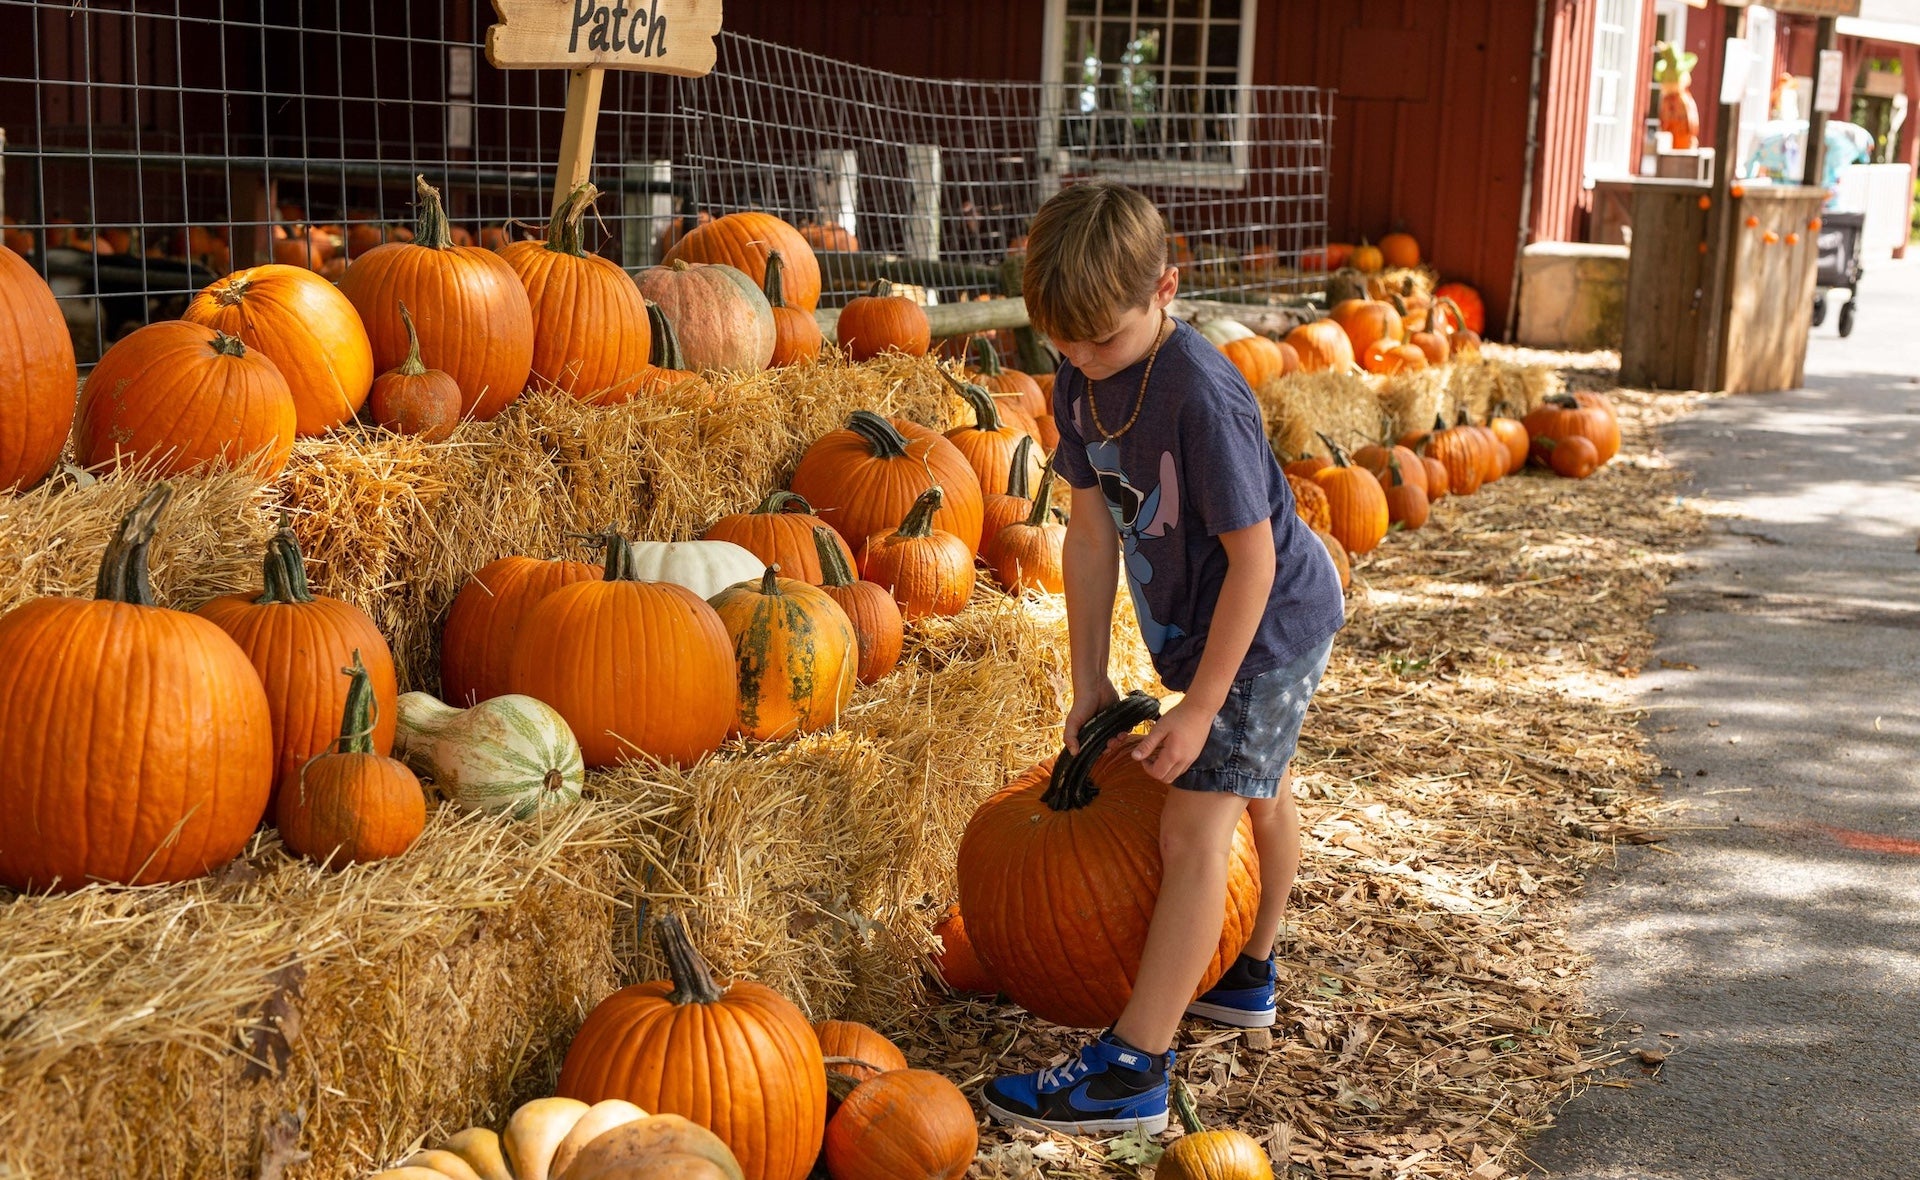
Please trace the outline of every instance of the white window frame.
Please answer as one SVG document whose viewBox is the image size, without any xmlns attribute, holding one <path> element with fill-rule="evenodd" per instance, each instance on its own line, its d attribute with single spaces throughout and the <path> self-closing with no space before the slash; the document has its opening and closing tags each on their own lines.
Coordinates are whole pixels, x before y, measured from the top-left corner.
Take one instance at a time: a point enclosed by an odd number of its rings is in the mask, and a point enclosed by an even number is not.
<svg viewBox="0 0 1920 1180">
<path fill-rule="evenodd" d="M 1168 185 L 1225 190 L 1244 189 L 1248 176 L 1247 144 L 1252 123 L 1249 96 L 1254 63 L 1255 27 L 1260 0 L 1242 0 L 1236 80 L 1237 113 L 1234 117 L 1235 130 L 1231 150 L 1231 162 L 1167 161 L 1091 162 L 1090 169 L 1083 163 L 1081 167 L 1102 177 L 1137 185 Z M 1057 185 L 1062 175 L 1075 167 L 1069 153 L 1058 146 L 1058 130 L 1065 114 L 1064 45 L 1067 0 L 1046 0 L 1042 42 L 1042 110 L 1038 141 L 1043 169 L 1051 185 Z"/>
<path fill-rule="evenodd" d="M 1617 0 L 1626 19 L 1623 24 L 1605 26 L 1620 31 L 1620 60 L 1612 64 L 1602 59 L 1603 43 L 1600 13 L 1596 12 L 1593 52 L 1591 60 L 1589 102 L 1583 147 L 1585 183 L 1590 187 L 1597 180 L 1628 177 L 1633 145 L 1641 136 L 1643 89 L 1641 40 L 1641 0 Z M 1609 157 L 1597 158 L 1596 146 L 1601 126 L 1609 120 L 1617 127 L 1617 144 Z M 1613 84 L 1613 109 L 1611 115 L 1600 112 L 1609 81 Z M 1605 0 L 1594 0 L 1597 9 Z"/>
</svg>

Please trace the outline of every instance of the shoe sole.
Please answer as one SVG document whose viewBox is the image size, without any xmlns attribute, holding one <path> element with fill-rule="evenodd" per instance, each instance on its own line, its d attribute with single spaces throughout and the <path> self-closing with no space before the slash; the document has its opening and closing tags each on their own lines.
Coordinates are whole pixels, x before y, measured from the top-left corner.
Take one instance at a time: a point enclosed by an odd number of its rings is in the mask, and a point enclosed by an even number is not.
<svg viewBox="0 0 1920 1180">
<path fill-rule="evenodd" d="M 1275 1025 L 1277 1018 L 1277 1009 L 1251 1011 L 1196 1001 L 1187 1006 L 1186 1014 L 1204 1018 L 1219 1023 L 1242 1028 L 1266 1028 Z"/>
<path fill-rule="evenodd" d="M 1068 1134 L 1085 1135 L 1113 1132 L 1124 1133 L 1138 1129 L 1148 1135 L 1156 1135 L 1164 1131 L 1169 1124 L 1169 1115 L 1164 1112 L 1153 1116 L 1113 1119 L 1093 1119 L 1074 1122 L 1052 1122 L 1021 1115 L 998 1107 L 989 1099 L 984 1104 L 988 1114 L 995 1121 L 1003 1124 Z"/>
</svg>

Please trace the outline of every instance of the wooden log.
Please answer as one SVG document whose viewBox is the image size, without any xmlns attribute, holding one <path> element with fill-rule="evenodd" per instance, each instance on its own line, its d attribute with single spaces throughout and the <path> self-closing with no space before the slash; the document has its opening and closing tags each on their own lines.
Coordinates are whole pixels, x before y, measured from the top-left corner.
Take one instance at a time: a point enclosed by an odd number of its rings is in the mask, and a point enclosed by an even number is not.
<svg viewBox="0 0 1920 1180">
<path fill-rule="evenodd" d="M 1310 305 L 1258 305 L 1202 300 L 1176 299 L 1169 310 L 1175 318 L 1191 321 L 1235 319 L 1256 332 L 1282 337 L 1295 326 L 1322 317 L 1320 310 Z M 1023 297 L 1014 297 L 937 305 L 925 308 L 934 339 L 1008 329 L 1021 329 L 1030 325 Z M 815 311 L 816 320 L 827 338 L 832 339 L 840 309 L 820 308 Z"/>
</svg>

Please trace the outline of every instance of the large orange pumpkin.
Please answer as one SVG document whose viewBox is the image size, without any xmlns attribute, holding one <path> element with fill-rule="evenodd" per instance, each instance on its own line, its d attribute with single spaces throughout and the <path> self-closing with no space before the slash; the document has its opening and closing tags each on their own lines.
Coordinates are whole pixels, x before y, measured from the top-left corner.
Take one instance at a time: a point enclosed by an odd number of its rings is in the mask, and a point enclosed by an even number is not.
<svg viewBox="0 0 1920 1180">
<path fill-rule="evenodd" d="M 249 349 L 239 338 L 185 321 L 167 321 L 146 325 L 114 344 L 94 369 L 81 396 L 75 430 L 75 449 L 81 463 L 88 467 L 122 459 L 148 464 L 161 474 L 185 473 L 203 465 L 246 465 L 266 480 L 280 473 L 290 455 L 296 423 L 295 405 L 283 374 L 265 354 Z"/>
<path fill-rule="evenodd" d="M 1420 455 L 1435 458 L 1445 467 L 1447 494 L 1462 496 L 1475 495 L 1483 483 L 1485 468 L 1481 452 L 1482 440 L 1473 432 L 1447 426 L 1442 418 L 1437 417 L 1432 432 L 1418 432 L 1402 437 L 1400 442 Z"/>
<path fill-rule="evenodd" d="M 1221 350 L 1235 366 L 1251 388 L 1258 389 L 1269 381 L 1293 371 L 1299 366 L 1298 355 L 1291 345 L 1278 343 L 1259 334 L 1226 342 Z"/>
<path fill-rule="evenodd" d="M 896 529 L 871 535 L 859 553 L 861 576 L 891 591 L 905 620 L 910 621 L 931 615 L 955 615 L 965 607 L 975 585 L 974 548 L 956 535 L 936 528 L 934 522 L 943 498 L 941 488 L 935 485 L 919 497 Z"/>
<path fill-rule="evenodd" d="M 979 1143 L 973 1110 L 966 1098 L 948 1079 L 930 1071 L 903 1068 L 863 1081 L 851 1091 L 826 1128 L 824 1152 L 832 1180 L 960 1180 L 972 1165 Z"/>
<path fill-rule="evenodd" d="M 332 745 L 351 686 L 339 671 L 351 661 L 363 661 L 372 696 L 374 723 L 369 735 L 371 753 L 384 756 L 392 751 L 397 719 L 397 681 L 390 649 L 374 623 L 360 608 L 338 598 L 314 595 L 310 590 L 302 554 L 292 531 L 284 526 L 270 540 L 263 564 L 263 591 L 258 595 L 227 595 L 210 600 L 194 612 L 228 633 L 254 666 L 266 690 L 271 717 L 276 767 L 274 788 L 276 798 L 298 780 L 303 764 Z"/>
<path fill-rule="evenodd" d="M 973 947 L 1004 993 L 1041 1018 L 1068 1027 L 1099 1028 L 1112 1025 L 1130 995 L 1161 880 L 1160 812 L 1169 789 L 1133 758 L 1132 728 L 1158 715 L 1156 700 L 1136 693 L 1102 711 L 1080 732 L 1081 752 L 1043 761 L 979 806 L 966 827 L 957 858 L 960 906 Z M 1259 869 L 1249 821 L 1242 815 L 1236 828 L 1228 864 L 1228 892 L 1218 947 L 1196 988 L 1197 995 L 1216 983 L 1244 946 L 1259 905 Z"/>
<path fill-rule="evenodd" d="M 823 251 L 857 252 L 860 248 L 856 236 L 842 225 L 835 223 L 824 223 L 810 222 L 798 227 L 798 231 L 813 249 Z"/>
<path fill-rule="evenodd" d="M 630 276 L 611 259 L 584 251 L 581 223 L 600 193 L 590 184 L 582 184 L 552 214 L 544 241 L 511 242 L 496 251 L 517 276 L 527 295 L 533 323 L 532 380 L 593 404 L 620 404 L 644 390 L 652 345 L 646 301 Z"/>
<path fill-rule="evenodd" d="M 1456 281 L 1442 284 L 1433 291 L 1434 303 L 1446 310 L 1450 332 L 1464 328 L 1476 334 L 1485 333 L 1485 304 L 1478 291 L 1468 284 Z"/>
<path fill-rule="evenodd" d="M 462 415 L 488 421 L 521 395 L 528 382 L 534 354 L 534 323 L 528 293 L 513 268 L 498 253 L 478 247 L 455 246 L 438 191 L 419 177 L 419 222 L 413 241 L 384 243 L 357 259 L 340 281 L 340 288 L 358 310 L 371 342 L 376 369 L 383 372 L 398 366 L 409 352 L 408 336 L 397 309 L 403 299 L 413 311 L 424 363 L 453 375 L 462 390 Z"/>
<path fill-rule="evenodd" d="M 821 589 L 841 607 L 854 627 L 859 650 L 858 682 L 871 683 L 890 673 L 898 663 L 904 643 L 902 612 L 888 589 L 873 582 L 856 579 L 845 543 L 832 529 L 822 525 L 814 530 L 816 548 L 823 575 Z"/>
<path fill-rule="evenodd" d="M 743 583 L 726 588 L 710 600 L 732 640 L 737 666 L 738 710 L 735 732 L 759 740 L 775 740 L 835 725 L 850 701 L 856 681 L 860 653 L 853 625 L 833 599 L 805 581 L 778 577 L 778 567 L 770 566 L 759 584 Z"/>
<path fill-rule="evenodd" d="M 1293 348 L 1298 357 L 1301 370 L 1307 372 L 1349 372 L 1355 365 L 1355 356 L 1351 340 L 1340 325 L 1329 319 L 1324 319 L 1297 326 L 1289 332 L 1285 342 Z"/>
<path fill-rule="evenodd" d="M 350 677 L 338 729 L 337 748 L 307 761 L 279 791 L 275 822 L 287 847 L 302 857 L 337 868 L 397 856 L 412 846 L 424 829 L 426 814 L 424 790 L 408 766 L 375 750 L 375 692 L 356 652 L 352 665 L 339 670 Z"/>
<path fill-rule="evenodd" d="M 369 397 L 375 374 L 372 349 L 358 312 L 338 289 L 313 271 L 291 265 L 269 264 L 236 272 L 205 287 L 182 314 L 184 319 L 233 335 L 273 360 L 287 382 L 294 402 L 296 435 L 317 436 L 351 420 Z"/>
<path fill-rule="evenodd" d="M 509 673 L 513 649 L 527 613 L 546 595 L 563 586 L 600 577 L 602 570 L 589 563 L 566 560 L 545 560 L 519 555 L 495 560 L 474 573 L 457 594 L 448 615 L 441 638 L 441 697 L 460 709 L 509 692 Z"/>
<path fill-rule="evenodd" d="M 765 370 L 773 358 L 777 333 L 772 309 L 758 282 L 736 267 L 724 264 L 693 264 L 678 260 L 641 272 L 638 288 L 673 325 L 684 367 L 694 371 L 714 370 L 747 375 Z"/>
<path fill-rule="evenodd" d="M 824 579 L 814 531 L 825 524 L 805 498 L 788 491 L 774 491 L 750 512 L 731 514 L 716 521 L 702 536 L 703 540 L 732 542 L 746 549 L 767 565 L 779 567 L 783 576 L 798 579 L 817 586 Z M 846 563 L 851 564 L 855 557 L 831 529 Z"/>
<path fill-rule="evenodd" d="M 152 489 L 120 523 L 104 551 L 94 599 L 48 597 L 31 600 L 0 617 L 0 861 L 0 884 L 16 890 L 73 889 L 97 880 L 133 884 L 182 880 L 203 874 L 241 852 L 265 812 L 274 777 L 272 730 L 266 694 L 248 658 L 225 632 L 203 618 L 155 607 L 147 574 L 147 550 L 172 489 L 163 483 Z"/>
<path fill-rule="evenodd" d="M 49 287 L 24 259 L 9 251 L 0 251 L 0 493 L 38 482 L 58 460 L 74 418 L 77 386 L 77 368 L 72 342 L 63 317 Z"/>
<path fill-rule="evenodd" d="M 1543 439 L 1556 441 L 1573 436 L 1584 436 L 1594 445 L 1599 464 L 1604 464 L 1617 452 L 1620 437 L 1617 426 L 1603 409 L 1582 405 L 1571 395 L 1552 395 L 1527 415 L 1523 422 L 1532 443 L 1532 452 L 1536 461 L 1546 466 L 1552 448 L 1541 444 Z"/>
<path fill-rule="evenodd" d="M 893 293 L 892 284 L 883 279 L 876 280 L 866 293 L 850 301 L 836 320 L 836 341 L 851 361 L 862 362 L 889 351 L 917 357 L 925 355 L 931 344 L 931 329 L 925 313 L 912 299 Z"/>
<path fill-rule="evenodd" d="M 982 496 L 979 480 L 965 456 L 940 434 L 905 419 L 887 419 L 868 410 L 853 411 L 845 427 L 819 438 L 802 457 L 789 484 L 815 507 L 816 513 L 856 550 L 870 536 L 898 525 L 930 482 L 943 488 L 945 498 L 933 524 L 978 548 L 982 525 Z"/>
<path fill-rule="evenodd" d="M 772 214 L 753 211 L 730 214 L 692 229 L 672 245 L 663 258 L 664 262 L 714 263 L 730 265 L 746 273 L 757 287 L 765 283 L 767 258 L 777 249 L 783 256 L 783 289 L 786 302 L 810 314 L 816 309 L 821 291 L 821 276 L 817 258 L 807 240 L 789 224 Z"/>
<path fill-rule="evenodd" d="M 773 367 L 810 363 L 816 360 L 824 342 L 823 334 L 813 314 L 785 302 L 784 257 L 776 249 L 768 255 L 763 291 L 770 307 L 775 329 L 775 346 L 770 362 Z"/>
<path fill-rule="evenodd" d="M 1390 523 L 1385 495 L 1378 479 L 1368 470 L 1351 464 L 1343 451 L 1329 443 L 1333 456 L 1333 465 L 1316 472 L 1313 477 L 1327 495 L 1332 533 L 1350 554 L 1357 556 L 1370 552 L 1386 534 Z"/>
<path fill-rule="evenodd" d="M 580 742 L 587 767 L 605 766 L 640 755 L 686 766 L 720 746 L 735 720 L 737 701 L 735 656 L 726 629 L 711 606 L 676 583 L 635 581 L 632 549 L 625 539 L 609 529 L 603 580 L 577 582 L 554 590 L 534 604 L 522 622 L 509 665 L 509 690 L 541 699 L 561 714 Z"/>
<path fill-rule="evenodd" d="M 590 1103 L 620 1097 L 650 1112 L 677 1114 L 714 1132 L 733 1151 L 748 1180 L 804 1180 L 818 1156 L 826 1123 L 827 1086 L 823 1055 L 813 1030 L 800 1010 L 768 986 L 740 979 L 722 988 L 674 915 L 665 915 L 658 925 L 671 979 L 629 986 L 604 999 L 588 1016 L 569 1047 L 556 1088 L 559 1095 Z"/>
<path fill-rule="evenodd" d="M 1391 345 L 1399 345 L 1403 330 L 1401 317 L 1391 304 L 1373 299 L 1349 299 L 1336 304 L 1330 312 L 1330 318 L 1347 333 L 1355 357 L 1365 357 L 1376 342 L 1384 341 Z"/>
</svg>

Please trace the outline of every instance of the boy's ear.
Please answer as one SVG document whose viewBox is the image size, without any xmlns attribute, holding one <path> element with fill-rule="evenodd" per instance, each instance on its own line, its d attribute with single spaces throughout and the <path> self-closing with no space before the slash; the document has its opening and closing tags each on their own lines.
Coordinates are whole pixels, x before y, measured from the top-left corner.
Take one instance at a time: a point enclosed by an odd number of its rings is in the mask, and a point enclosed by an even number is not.
<svg viewBox="0 0 1920 1180">
<path fill-rule="evenodd" d="M 1170 265 L 1163 270 L 1155 290 L 1156 300 L 1163 306 L 1171 302 L 1177 297 L 1179 288 L 1179 267 Z"/>
</svg>

